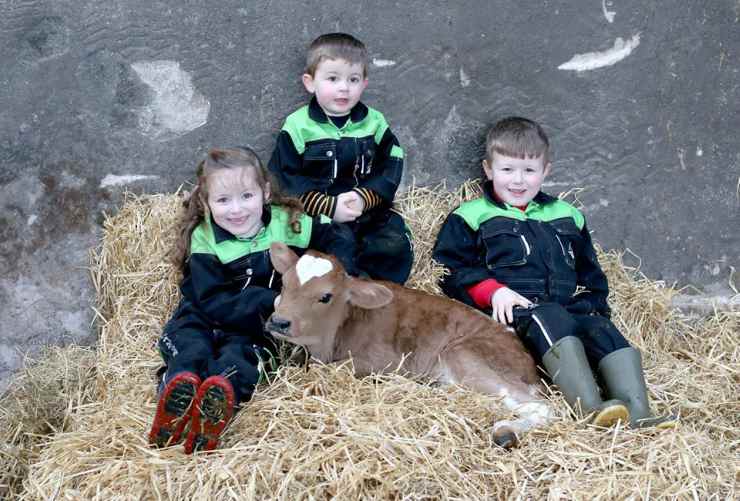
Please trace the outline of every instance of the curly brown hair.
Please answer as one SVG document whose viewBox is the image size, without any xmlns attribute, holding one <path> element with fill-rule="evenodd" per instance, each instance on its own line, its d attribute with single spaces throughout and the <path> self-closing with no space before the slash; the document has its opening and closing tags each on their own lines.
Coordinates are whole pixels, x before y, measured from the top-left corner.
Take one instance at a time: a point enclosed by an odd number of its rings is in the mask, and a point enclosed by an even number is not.
<svg viewBox="0 0 740 501">
<path fill-rule="evenodd" d="M 173 264 L 183 271 L 190 253 L 191 236 L 196 227 L 210 214 L 208 207 L 208 176 L 218 169 L 228 169 L 249 167 L 253 169 L 255 181 L 262 190 L 270 192 L 269 204 L 285 207 L 289 212 L 289 223 L 291 230 L 295 233 L 300 233 L 301 229 L 300 218 L 303 212 L 303 205 L 298 199 L 284 195 L 275 181 L 265 167 L 254 150 L 248 147 L 239 146 L 226 148 L 214 148 L 209 151 L 204 159 L 197 165 L 195 186 L 189 196 L 182 202 L 186 210 L 178 222 L 177 239 L 170 253 Z"/>
</svg>

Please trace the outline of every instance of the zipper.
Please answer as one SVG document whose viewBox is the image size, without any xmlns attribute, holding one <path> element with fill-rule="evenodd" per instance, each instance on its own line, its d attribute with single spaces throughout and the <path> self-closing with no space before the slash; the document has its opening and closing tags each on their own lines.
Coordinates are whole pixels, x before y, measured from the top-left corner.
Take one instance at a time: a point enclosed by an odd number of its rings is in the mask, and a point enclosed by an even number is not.
<svg viewBox="0 0 740 501">
<path fill-rule="evenodd" d="M 247 268 L 245 272 L 248 278 L 247 279 L 242 289 L 243 290 L 249 285 L 253 277 L 253 272 L 252 268 Z"/>
<path fill-rule="evenodd" d="M 566 251 L 560 238 L 559 235 L 555 234 L 556 238 L 561 248 L 561 250 L 564 256 L 566 256 Z"/>
<path fill-rule="evenodd" d="M 531 253 L 531 249 L 524 235 L 520 235 L 520 237 L 522 241 L 524 244 L 526 252 L 526 256 L 529 256 Z"/>
</svg>

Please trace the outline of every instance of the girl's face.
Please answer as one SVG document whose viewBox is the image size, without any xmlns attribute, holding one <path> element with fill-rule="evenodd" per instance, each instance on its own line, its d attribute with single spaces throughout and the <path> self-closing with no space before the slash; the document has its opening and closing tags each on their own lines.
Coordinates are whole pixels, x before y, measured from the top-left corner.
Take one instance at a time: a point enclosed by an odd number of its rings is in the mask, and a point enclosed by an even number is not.
<svg viewBox="0 0 740 501">
<path fill-rule="evenodd" d="M 269 182 L 264 190 L 258 185 L 253 167 L 218 168 L 207 175 L 208 197 L 207 203 L 213 219 L 220 227 L 238 237 L 253 237 L 263 228 L 262 216 L 264 203 L 269 196 Z"/>
</svg>

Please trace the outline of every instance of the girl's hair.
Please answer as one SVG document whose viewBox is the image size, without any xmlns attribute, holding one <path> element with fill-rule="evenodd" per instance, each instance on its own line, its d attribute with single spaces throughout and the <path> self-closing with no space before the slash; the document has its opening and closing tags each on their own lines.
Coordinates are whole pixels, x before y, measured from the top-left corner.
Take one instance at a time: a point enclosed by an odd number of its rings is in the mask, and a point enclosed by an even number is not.
<svg viewBox="0 0 740 501">
<path fill-rule="evenodd" d="M 206 217 L 210 217 L 208 206 L 208 179 L 210 174 L 220 169 L 227 169 L 251 167 L 254 174 L 254 180 L 265 193 L 269 182 L 270 192 L 269 199 L 265 200 L 265 210 L 269 210 L 269 205 L 279 205 L 289 210 L 289 223 L 291 230 L 295 233 L 301 233 L 300 218 L 303 212 L 303 206 L 298 199 L 286 196 L 281 192 L 277 184 L 261 162 L 257 154 L 249 147 L 238 146 L 227 148 L 213 148 L 207 153 L 206 158 L 198 164 L 196 172 L 196 183 L 190 195 L 183 203 L 185 211 L 179 222 L 177 232 L 177 239 L 171 251 L 171 260 L 180 270 L 184 269 L 190 253 L 191 236 L 195 229 Z"/>
</svg>

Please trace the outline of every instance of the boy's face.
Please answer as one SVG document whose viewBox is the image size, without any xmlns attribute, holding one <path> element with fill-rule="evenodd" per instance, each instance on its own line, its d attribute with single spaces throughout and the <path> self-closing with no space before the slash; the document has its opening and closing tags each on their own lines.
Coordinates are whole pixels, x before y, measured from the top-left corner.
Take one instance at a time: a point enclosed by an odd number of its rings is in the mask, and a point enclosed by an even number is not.
<svg viewBox="0 0 740 501">
<path fill-rule="evenodd" d="M 487 178 L 492 181 L 494 192 L 499 200 L 514 206 L 526 206 L 537 194 L 540 190 L 544 180 L 550 171 L 550 163 L 545 164 L 544 155 L 536 158 L 527 158 L 523 159 L 502 155 L 493 151 L 491 158 L 483 161 L 483 168 Z"/>
<path fill-rule="evenodd" d="M 315 95 L 319 104 L 325 113 L 330 116 L 346 116 L 359 101 L 368 81 L 364 76 L 363 65 L 359 63 L 352 64 L 342 59 L 324 59 L 318 65 L 314 75 L 304 74 L 302 80 L 307 91 Z"/>
</svg>

